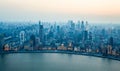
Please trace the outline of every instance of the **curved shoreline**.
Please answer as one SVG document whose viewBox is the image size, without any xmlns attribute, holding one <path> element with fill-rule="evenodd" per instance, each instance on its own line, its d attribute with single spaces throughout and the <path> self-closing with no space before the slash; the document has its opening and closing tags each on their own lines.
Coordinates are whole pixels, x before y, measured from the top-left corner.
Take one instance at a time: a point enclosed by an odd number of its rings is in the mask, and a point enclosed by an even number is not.
<svg viewBox="0 0 120 71">
<path fill-rule="evenodd" d="M 120 57 L 110 56 L 104 56 L 101 54 L 88 53 L 82 52 L 77 52 L 73 51 L 75 52 L 71 51 L 67 51 L 53 50 L 44 50 L 40 51 L 16 51 L 18 52 L 14 51 L 10 51 L 4 52 L 0 52 L 0 56 L 1 54 L 5 54 L 18 53 L 58 53 L 71 54 L 78 55 L 91 56 L 96 57 L 105 58 L 109 59 L 116 60 L 120 61 Z"/>
</svg>

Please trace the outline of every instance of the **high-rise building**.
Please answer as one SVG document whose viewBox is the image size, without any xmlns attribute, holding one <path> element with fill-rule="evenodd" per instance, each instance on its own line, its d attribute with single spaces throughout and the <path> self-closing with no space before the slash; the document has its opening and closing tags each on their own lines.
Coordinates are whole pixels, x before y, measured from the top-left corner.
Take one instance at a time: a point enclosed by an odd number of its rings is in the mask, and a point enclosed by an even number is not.
<svg viewBox="0 0 120 71">
<path fill-rule="evenodd" d="M 20 33 L 20 43 L 22 46 L 25 41 L 25 33 L 26 32 L 22 31 Z"/>
<path fill-rule="evenodd" d="M 88 38 L 88 31 L 86 29 L 84 32 L 84 40 L 87 40 Z"/>
<path fill-rule="evenodd" d="M 107 37 L 106 34 L 107 33 L 104 27 L 101 31 L 100 39 L 103 40 Z"/>
<path fill-rule="evenodd" d="M 81 21 L 81 37 L 83 41 L 85 37 L 85 35 L 84 37 L 85 33 L 85 28 L 84 21 Z"/>
<path fill-rule="evenodd" d="M 60 26 L 58 25 L 56 30 L 57 32 L 57 34 L 56 34 L 59 39 L 60 35 Z"/>
<path fill-rule="evenodd" d="M 89 32 L 89 40 L 92 41 L 92 32 Z"/>
<path fill-rule="evenodd" d="M 43 31 L 43 24 L 42 26 L 41 21 L 39 21 L 39 34 L 40 42 L 43 43 L 44 36 L 42 35 L 44 34 Z"/>
<path fill-rule="evenodd" d="M 84 27 L 86 27 L 83 29 L 88 30 L 89 29 L 89 25 L 87 20 Z"/>
<path fill-rule="evenodd" d="M 35 35 L 32 34 L 30 37 L 30 46 L 34 49 L 36 45 L 36 40 Z"/>
<path fill-rule="evenodd" d="M 3 51 L 3 47 L 4 39 L 4 34 L 0 34 L 0 51 Z"/>
<path fill-rule="evenodd" d="M 78 30 L 79 28 L 80 30 L 80 25 L 81 25 L 80 21 L 78 21 L 76 26 Z"/>
<path fill-rule="evenodd" d="M 84 31 L 85 29 L 84 21 L 82 21 L 81 24 L 81 30 Z"/>
<path fill-rule="evenodd" d="M 74 30 L 75 28 L 75 22 L 74 24 L 73 20 L 69 20 L 68 23 L 70 30 Z"/>
<path fill-rule="evenodd" d="M 109 45 L 113 46 L 113 37 L 110 37 L 109 40 Z"/>
</svg>

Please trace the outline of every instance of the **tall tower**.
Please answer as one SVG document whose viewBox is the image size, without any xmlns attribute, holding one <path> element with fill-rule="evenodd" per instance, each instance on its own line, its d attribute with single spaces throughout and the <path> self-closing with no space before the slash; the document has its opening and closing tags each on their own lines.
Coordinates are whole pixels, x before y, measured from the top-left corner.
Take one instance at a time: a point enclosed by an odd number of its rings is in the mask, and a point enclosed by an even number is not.
<svg viewBox="0 0 120 71">
<path fill-rule="evenodd" d="M 4 34 L 0 34 L 0 51 L 3 51 L 3 47 L 4 39 Z"/>
<path fill-rule="evenodd" d="M 40 42 L 43 42 L 43 37 L 44 39 L 43 34 L 43 24 L 42 26 L 41 21 L 39 21 L 39 34 Z"/>
<path fill-rule="evenodd" d="M 20 44 L 22 45 L 24 43 L 25 39 L 25 33 L 26 32 L 22 31 L 20 33 Z"/>
<path fill-rule="evenodd" d="M 84 32 L 84 40 L 87 40 L 88 38 L 88 31 L 86 29 Z"/>
<path fill-rule="evenodd" d="M 84 27 L 85 27 L 85 30 L 88 30 L 89 29 L 89 25 L 87 20 Z"/>
<path fill-rule="evenodd" d="M 80 29 L 81 23 L 80 21 L 76 22 L 79 24 L 76 25 L 77 29 Z"/>
<path fill-rule="evenodd" d="M 109 45 L 113 46 L 113 37 L 110 37 L 109 40 Z"/>
<path fill-rule="evenodd" d="M 33 46 L 33 50 L 35 48 L 36 44 L 36 40 L 35 35 L 32 34 L 30 37 L 30 43 L 32 48 Z"/>
<path fill-rule="evenodd" d="M 81 30 L 84 31 L 85 29 L 84 21 L 82 21 L 81 24 Z"/>
<path fill-rule="evenodd" d="M 81 21 L 81 36 L 83 41 L 84 39 L 84 33 L 85 35 L 84 28 L 85 28 L 84 21 Z"/>
<path fill-rule="evenodd" d="M 92 32 L 89 32 L 89 40 L 92 41 Z"/>
</svg>

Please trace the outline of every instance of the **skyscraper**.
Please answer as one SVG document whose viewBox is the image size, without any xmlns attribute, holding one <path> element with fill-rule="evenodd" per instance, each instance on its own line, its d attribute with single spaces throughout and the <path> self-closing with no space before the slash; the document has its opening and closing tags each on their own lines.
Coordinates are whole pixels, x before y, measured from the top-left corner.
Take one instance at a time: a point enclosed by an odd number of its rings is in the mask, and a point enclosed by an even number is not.
<svg viewBox="0 0 120 71">
<path fill-rule="evenodd" d="M 110 37 L 109 40 L 109 45 L 113 46 L 113 37 Z"/>
<path fill-rule="evenodd" d="M 36 40 L 35 35 L 32 34 L 30 37 L 30 46 L 33 48 L 31 49 L 35 49 L 36 44 Z"/>
<path fill-rule="evenodd" d="M 80 25 L 81 25 L 80 21 L 78 21 L 76 26 L 78 30 L 79 28 L 80 30 Z"/>
<path fill-rule="evenodd" d="M 84 36 L 85 32 L 84 27 L 85 29 L 84 21 L 81 21 L 81 36 L 82 40 L 84 40 Z"/>
<path fill-rule="evenodd" d="M 84 40 L 87 40 L 88 38 L 88 31 L 86 29 L 84 32 Z"/>
<path fill-rule="evenodd" d="M 0 51 L 3 51 L 3 46 L 4 38 L 4 34 L 0 34 Z"/>
<path fill-rule="evenodd" d="M 43 37 L 44 39 L 43 34 L 43 24 L 42 26 L 41 21 L 39 21 L 39 34 L 40 42 L 43 43 Z"/>
<path fill-rule="evenodd" d="M 83 20 L 81 23 L 81 30 L 84 31 L 85 27 L 84 22 Z"/>
<path fill-rule="evenodd" d="M 89 40 L 92 41 L 92 32 L 89 32 Z"/>
<path fill-rule="evenodd" d="M 20 33 L 20 43 L 22 46 L 25 41 L 25 33 L 26 32 L 22 31 Z"/>
</svg>

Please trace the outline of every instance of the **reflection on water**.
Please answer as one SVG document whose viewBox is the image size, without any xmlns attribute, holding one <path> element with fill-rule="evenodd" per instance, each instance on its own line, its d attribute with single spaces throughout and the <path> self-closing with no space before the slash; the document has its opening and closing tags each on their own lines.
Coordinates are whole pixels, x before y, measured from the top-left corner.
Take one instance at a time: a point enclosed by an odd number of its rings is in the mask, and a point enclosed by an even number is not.
<svg viewBox="0 0 120 71">
<path fill-rule="evenodd" d="M 100 58 L 87 56 L 76 55 L 66 54 L 50 53 L 20 53 L 22 54 L 19 53 L 15 54 L 10 54 L 0 55 L 0 71 L 119 71 L 120 69 L 119 64 L 120 66 L 120 61 L 113 60 L 104 58 Z"/>
</svg>

